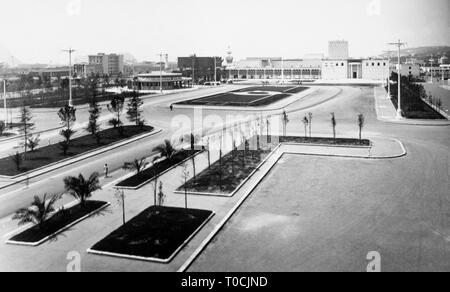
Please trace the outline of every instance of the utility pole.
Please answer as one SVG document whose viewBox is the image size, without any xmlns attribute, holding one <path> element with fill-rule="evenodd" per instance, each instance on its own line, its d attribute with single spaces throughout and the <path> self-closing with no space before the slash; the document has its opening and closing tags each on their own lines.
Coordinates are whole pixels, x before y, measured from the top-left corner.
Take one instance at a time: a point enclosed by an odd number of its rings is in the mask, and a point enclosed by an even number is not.
<svg viewBox="0 0 450 292">
<path fill-rule="evenodd" d="M 5 128 L 8 122 L 8 114 L 7 110 L 6 95 L 6 79 L 3 79 L 3 91 L 4 107 L 4 122 Z"/>
<path fill-rule="evenodd" d="M 214 76 L 214 86 L 218 85 L 216 84 L 217 80 L 217 59 L 215 58 L 217 58 L 215 55 L 214 60 L 214 73 L 215 71 Z"/>
<path fill-rule="evenodd" d="M 388 50 L 383 52 L 387 53 L 388 59 L 388 76 L 387 81 L 388 89 L 387 98 L 390 99 L 391 97 L 390 80 L 391 73 L 390 68 L 390 56 L 391 52 L 392 51 Z M 384 78 L 384 70 L 383 72 L 383 80 Z"/>
<path fill-rule="evenodd" d="M 433 68 L 434 62 L 433 55 L 431 55 L 431 59 L 429 60 L 430 62 L 430 69 L 431 79 L 430 83 L 433 83 L 433 79 L 434 75 L 433 72 Z"/>
<path fill-rule="evenodd" d="M 398 102 L 397 113 L 397 118 L 402 118 L 401 101 L 401 47 L 405 45 L 406 45 L 406 43 L 402 43 L 399 39 L 397 43 L 389 43 L 389 45 L 397 46 L 398 48 L 398 66 L 397 70 L 398 76 L 398 91 L 397 98 Z"/>
<path fill-rule="evenodd" d="M 67 49 L 69 50 L 63 50 L 63 51 L 68 53 L 69 55 L 69 107 L 73 107 L 72 90 L 72 53 L 76 51 L 71 48 Z"/>
<path fill-rule="evenodd" d="M 192 84 L 195 85 L 195 62 L 196 56 L 197 55 L 193 54 L 192 59 Z"/>
<path fill-rule="evenodd" d="M 163 86 L 162 71 L 162 64 L 163 56 L 165 57 L 169 55 L 167 54 L 160 53 L 159 55 L 160 57 L 160 92 L 163 93 Z"/>
</svg>

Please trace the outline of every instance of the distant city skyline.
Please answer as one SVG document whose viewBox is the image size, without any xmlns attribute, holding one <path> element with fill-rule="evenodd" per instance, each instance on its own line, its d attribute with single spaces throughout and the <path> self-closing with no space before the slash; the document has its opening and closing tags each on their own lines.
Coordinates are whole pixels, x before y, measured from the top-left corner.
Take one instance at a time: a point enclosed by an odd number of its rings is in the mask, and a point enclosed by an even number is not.
<svg viewBox="0 0 450 292">
<path fill-rule="evenodd" d="M 321 0 L 314 1 L 296 0 L 271 1 L 267 0 L 231 0 L 224 3 L 212 0 L 194 0 L 190 1 L 170 0 L 156 2 L 141 0 L 16 0 L 3 2 L 0 25 L 5 28 L 0 39 L 0 62 L 10 60 L 2 60 L 7 51 L 23 63 L 64 64 L 68 56 L 61 50 L 71 47 L 75 49 L 74 60 L 82 56 L 99 53 L 129 53 L 140 61 L 158 61 L 160 52 L 169 54 L 169 61 L 175 61 L 177 56 L 186 56 L 195 53 L 200 56 L 226 56 L 227 47 L 231 46 L 235 60 L 253 56 L 283 56 L 287 58 L 298 58 L 311 53 L 328 53 L 328 41 L 343 39 L 349 42 L 350 57 L 359 57 L 377 55 L 387 48 L 387 43 L 399 39 L 408 43 L 408 47 L 450 45 L 450 2 L 446 0 Z"/>
</svg>

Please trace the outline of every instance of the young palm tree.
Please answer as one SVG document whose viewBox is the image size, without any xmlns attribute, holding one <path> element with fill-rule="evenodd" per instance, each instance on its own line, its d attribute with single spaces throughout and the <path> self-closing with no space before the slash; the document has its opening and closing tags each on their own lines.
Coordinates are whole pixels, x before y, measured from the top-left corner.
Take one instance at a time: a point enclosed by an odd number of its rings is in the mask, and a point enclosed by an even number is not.
<svg viewBox="0 0 450 292">
<path fill-rule="evenodd" d="M 140 159 L 134 159 L 134 161 L 130 162 L 126 162 L 122 168 L 125 170 L 132 171 L 134 171 L 138 174 L 140 174 L 149 164 L 150 163 L 146 161 L 146 158 L 142 158 Z"/>
<path fill-rule="evenodd" d="M 362 138 L 362 130 L 365 124 L 365 118 L 363 114 L 359 114 L 358 116 L 358 120 L 359 134 L 359 140 L 363 139 Z"/>
<path fill-rule="evenodd" d="M 81 205 L 85 205 L 87 199 L 91 197 L 93 192 L 101 189 L 99 182 L 99 175 L 96 171 L 95 173 L 91 174 L 87 181 L 81 173 L 78 177 L 65 177 L 64 182 L 66 191 L 75 198 L 79 200 Z"/>
<path fill-rule="evenodd" d="M 289 122 L 289 119 L 287 114 L 286 111 L 283 111 L 282 117 L 283 125 L 283 134 L 285 138 L 287 133 L 287 126 Z"/>
<path fill-rule="evenodd" d="M 309 133 L 311 139 L 312 137 L 312 127 L 313 113 L 309 112 L 311 113 L 308 113 L 309 127 Z"/>
<path fill-rule="evenodd" d="M 153 151 L 155 151 L 159 153 L 161 157 L 164 157 L 169 160 L 173 159 L 173 158 L 177 153 L 178 151 L 172 144 L 169 140 L 165 140 L 164 143 L 157 146 L 153 148 Z"/>
<path fill-rule="evenodd" d="M 41 199 L 37 196 L 34 197 L 34 200 L 30 207 L 17 210 L 15 214 L 12 219 L 15 220 L 19 220 L 19 225 L 22 225 L 30 223 L 37 225 L 40 229 L 44 227 L 46 221 L 55 210 L 54 204 L 60 199 L 61 195 L 53 195 L 49 197 L 48 194 L 44 194 L 43 198 Z"/>
<path fill-rule="evenodd" d="M 335 114 L 333 113 L 331 113 L 331 123 L 333 130 L 333 138 L 336 139 L 336 127 L 337 123 L 335 118 Z"/>
<path fill-rule="evenodd" d="M 308 117 L 306 116 L 305 116 L 302 121 L 304 124 L 305 132 L 305 136 L 307 139 L 307 130 L 309 123 Z"/>
</svg>

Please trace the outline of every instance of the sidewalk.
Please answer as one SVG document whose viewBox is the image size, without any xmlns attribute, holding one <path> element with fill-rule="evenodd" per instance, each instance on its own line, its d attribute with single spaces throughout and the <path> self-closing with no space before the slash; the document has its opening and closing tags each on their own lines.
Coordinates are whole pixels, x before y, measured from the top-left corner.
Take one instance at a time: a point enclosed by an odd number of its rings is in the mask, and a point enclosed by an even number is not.
<svg viewBox="0 0 450 292">
<path fill-rule="evenodd" d="M 378 120 L 385 122 L 400 124 L 408 125 L 425 126 L 450 126 L 450 120 L 425 120 L 415 119 L 397 118 L 396 109 L 390 99 L 387 98 L 386 91 L 381 87 L 374 87 L 374 93 L 376 112 Z"/>
</svg>

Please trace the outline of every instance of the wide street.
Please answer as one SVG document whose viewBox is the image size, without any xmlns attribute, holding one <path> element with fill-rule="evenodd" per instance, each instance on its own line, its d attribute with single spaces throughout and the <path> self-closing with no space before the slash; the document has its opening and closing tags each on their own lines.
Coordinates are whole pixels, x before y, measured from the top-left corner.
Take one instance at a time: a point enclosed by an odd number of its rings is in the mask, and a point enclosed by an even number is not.
<svg viewBox="0 0 450 292">
<path fill-rule="evenodd" d="M 194 263 L 188 271 L 365 271 L 369 262 L 366 258 L 369 252 L 374 251 L 381 253 L 382 271 L 450 271 L 450 126 L 430 127 L 392 124 L 377 121 L 374 107 L 372 89 L 354 89 L 358 94 L 342 96 L 314 109 L 316 120 L 315 127 L 323 131 L 332 131 L 326 120 L 330 112 L 335 112 L 338 119 L 338 135 L 342 135 L 341 124 L 351 128 L 357 113 L 364 113 L 367 125 L 364 135 L 393 137 L 403 142 L 409 153 L 405 158 L 378 161 L 286 155 L 259 186 L 254 191 L 250 198 Z M 288 128 L 293 131 L 303 126 L 298 122 L 302 114 L 292 118 L 295 123 Z"/>
</svg>

